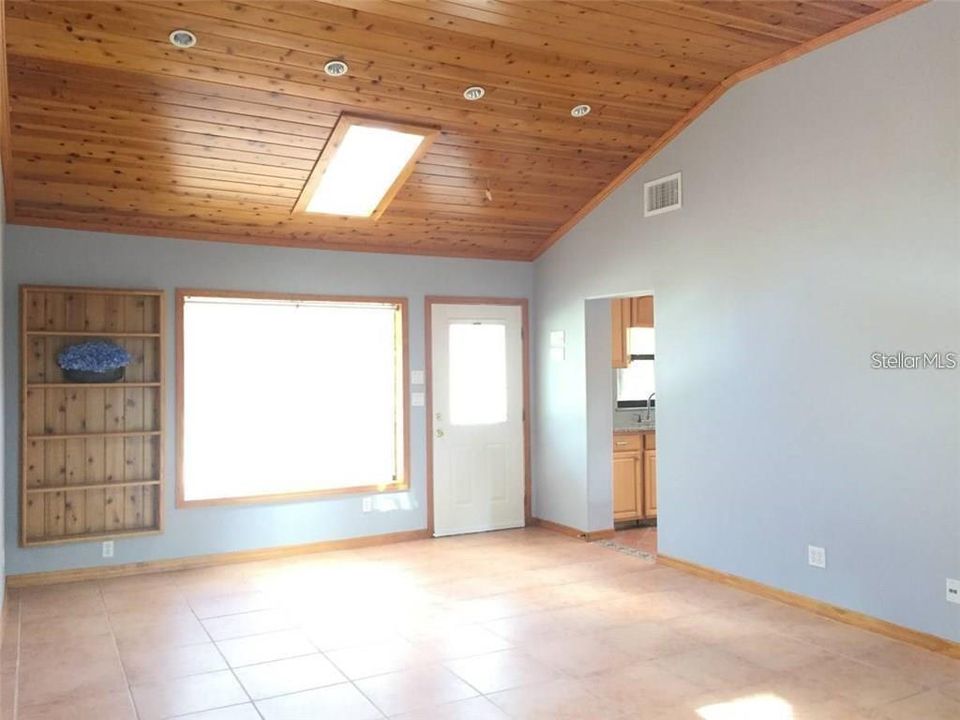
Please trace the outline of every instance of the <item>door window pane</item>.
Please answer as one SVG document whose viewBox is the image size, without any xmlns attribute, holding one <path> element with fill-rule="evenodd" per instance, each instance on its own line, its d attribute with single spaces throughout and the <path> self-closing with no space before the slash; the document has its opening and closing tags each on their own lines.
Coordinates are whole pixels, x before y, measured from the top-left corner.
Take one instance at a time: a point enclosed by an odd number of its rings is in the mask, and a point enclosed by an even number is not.
<svg viewBox="0 0 960 720">
<path fill-rule="evenodd" d="M 506 328 L 504 324 L 491 322 L 478 323 L 455 323 L 450 325 L 448 338 L 449 388 L 449 415 L 451 425 L 486 425 L 507 422 L 507 410 Z"/>
</svg>

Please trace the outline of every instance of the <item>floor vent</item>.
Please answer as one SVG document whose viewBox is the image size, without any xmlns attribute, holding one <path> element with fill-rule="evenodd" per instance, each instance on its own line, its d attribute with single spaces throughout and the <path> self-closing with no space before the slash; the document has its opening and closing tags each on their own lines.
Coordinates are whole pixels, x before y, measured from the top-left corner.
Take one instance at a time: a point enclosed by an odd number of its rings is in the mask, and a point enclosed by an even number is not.
<svg viewBox="0 0 960 720">
<path fill-rule="evenodd" d="M 681 173 L 676 173 L 644 184 L 644 216 L 647 217 L 680 209 L 682 204 L 682 196 Z"/>
</svg>

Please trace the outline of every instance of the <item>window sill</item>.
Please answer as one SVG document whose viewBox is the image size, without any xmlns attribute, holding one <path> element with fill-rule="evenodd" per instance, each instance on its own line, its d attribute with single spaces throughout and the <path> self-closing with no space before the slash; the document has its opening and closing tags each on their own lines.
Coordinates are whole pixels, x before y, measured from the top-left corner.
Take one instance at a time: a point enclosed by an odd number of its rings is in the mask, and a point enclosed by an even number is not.
<svg viewBox="0 0 960 720">
<path fill-rule="evenodd" d="M 409 482 L 404 481 L 385 485 L 375 485 L 339 488 L 293 493 L 269 494 L 251 496 L 186 500 L 178 495 L 176 505 L 177 509 L 235 505 L 256 505 L 279 504 L 331 499 L 348 495 L 358 495 L 387 494 L 407 491 L 411 488 Z"/>
</svg>

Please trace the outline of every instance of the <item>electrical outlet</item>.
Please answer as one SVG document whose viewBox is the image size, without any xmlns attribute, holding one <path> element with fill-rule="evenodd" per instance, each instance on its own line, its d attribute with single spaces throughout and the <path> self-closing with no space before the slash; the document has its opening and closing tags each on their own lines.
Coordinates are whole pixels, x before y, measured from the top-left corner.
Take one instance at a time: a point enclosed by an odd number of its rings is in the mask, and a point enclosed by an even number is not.
<svg viewBox="0 0 960 720">
<path fill-rule="evenodd" d="M 114 557 L 114 541 L 111 540 L 102 542 L 102 558 L 110 558 Z"/>
<path fill-rule="evenodd" d="M 826 552 L 825 548 L 811 545 L 808 545 L 808 564 L 811 566 L 821 568 L 826 568 Z"/>
<path fill-rule="evenodd" d="M 373 509 L 373 497 L 364 497 L 362 500 L 362 511 L 365 513 L 371 512 Z"/>
<path fill-rule="evenodd" d="M 946 600 L 951 603 L 960 604 L 960 579 L 947 578 L 946 583 Z"/>
</svg>

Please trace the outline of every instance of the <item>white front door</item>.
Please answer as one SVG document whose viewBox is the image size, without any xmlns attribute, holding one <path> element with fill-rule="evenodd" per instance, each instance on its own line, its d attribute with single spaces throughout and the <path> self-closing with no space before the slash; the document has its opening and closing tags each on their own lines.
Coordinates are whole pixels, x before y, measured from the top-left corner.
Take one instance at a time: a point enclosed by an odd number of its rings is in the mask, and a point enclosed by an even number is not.
<svg viewBox="0 0 960 720">
<path fill-rule="evenodd" d="M 521 307 L 511 305 L 468 305 L 434 304 L 432 308 L 432 377 L 434 518 L 435 536 L 442 536 L 524 526 L 524 407 L 522 317 Z"/>
</svg>

